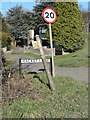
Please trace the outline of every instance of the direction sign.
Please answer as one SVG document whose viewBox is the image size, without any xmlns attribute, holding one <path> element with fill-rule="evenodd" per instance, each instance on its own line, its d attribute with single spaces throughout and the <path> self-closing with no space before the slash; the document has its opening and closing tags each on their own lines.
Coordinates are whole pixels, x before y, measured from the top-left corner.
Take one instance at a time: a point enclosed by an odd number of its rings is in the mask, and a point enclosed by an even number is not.
<svg viewBox="0 0 90 120">
<path fill-rule="evenodd" d="M 42 14 L 45 21 L 50 24 L 55 22 L 57 17 L 56 14 L 55 10 L 51 8 L 46 8 L 43 10 L 43 14 Z"/>
<path fill-rule="evenodd" d="M 42 63 L 42 59 L 21 59 L 20 57 L 19 62 L 19 73 L 21 76 L 21 71 L 23 63 L 24 64 L 29 64 Z M 50 63 L 52 61 L 50 59 L 46 59 L 46 62 Z M 50 65 L 50 70 L 51 68 L 52 69 L 51 64 Z M 51 71 L 52 71 L 52 70 L 51 70 Z"/>
<path fill-rule="evenodd" d="M 34 63 L 42 63 L 42 59 L 21 59 L 21 63 L 23 64 Z M 50 62 L 50 59 L 46 59 L 46 62 Z"/>
</svg>

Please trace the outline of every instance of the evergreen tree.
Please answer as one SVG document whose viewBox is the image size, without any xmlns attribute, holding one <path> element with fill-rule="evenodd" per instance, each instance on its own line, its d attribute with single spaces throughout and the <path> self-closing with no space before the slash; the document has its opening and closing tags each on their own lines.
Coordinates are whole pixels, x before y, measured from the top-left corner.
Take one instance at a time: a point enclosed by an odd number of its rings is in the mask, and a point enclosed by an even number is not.
<svg viewBox="0 0 90 120">
<path fill-rule="evenodd" d="M 6 22 L 4 16 L 2 19 L 2 32 L 4 32 L 8 33 L 8 26 Z"/>
<path fill-rule="evenodd" d="M 82 47 L 84 43 L 83 34 L 83 30 L 84 26 L 81 12 L 78 7 L 78 4 L 77 4 L 73 2 L 56 2 L 54 8 L 56 12 L 57 16 L 57 19 L 55 23 L 53 24 L 52 25 L 53 41 L 54 43 L 58 45 L 62 45 L 65 51 L 72 52 L 73 52 L 81 48 L 82 48 Z M 49 32 L 47 29 L 47 36 L 49 39 Z"/>
<path fill-rule="evenodd" d="M 26 11 L 21 7 L 23 6 L 20 6 L 16 5 L 16 6 L 10 9 L 9 10 L 7 13 L 6 19 L 7 21 L 10 25 L 10 30 L 9 30 L 11 34 L 11 36 L 15 36 L 15 39 L 18 40 L 23 39 L 21 40 L 26 40 L 27 38 L 27 31 L 31 24 L 32 13 L 30 11 Z"/>
<path fill-rule="evenodd" d="M 2 30 L 0 32 L 0 36 L 2 36 L 2 43 L 1 41 L 2 47 L 6 47 L 6 45 L 9 50 L 11 46 L 11 39 L 8 32 L 8 26 L 5 19 L 1 13 L 0 12 L 0 17 L 2 24 L 2 29 L 1 27 Z"/>
<path fill-rule="evenodd" d="M 47 6 L 51 6 L 54 4 L 52 3 L 40 3 L 38 4 L 34 7 L 34 8 L 32 12 L 24 10 L 22 6 L 20 6 L 16 5 L 16 6 L 8 10 L 10 11 L 7 12 L 6 19 L 10 26 L 9 29 L 10 27 L 9 31 L 11 35 L 11 36 L 15 36 L 16 41 L 17 40 L 22 39 L 27 39 L 27 33 L 28 29 L 30 29 L 32 27 L 36 28 L 37 30 L 39 26 L 39 24 L 42 24 L 46 22 L 44 21 L 42 15 L 43 9 Z"/>
<path fill-rule="evenodd" d="M 9 33 L 8 32 L 8 26 L 6 22 L 4 17 L 3 16 L 1 12 L 0 13 L 0 21 L 1 23 L 0 24 L 3 24 L 1 25 L 2 29 L 1 27 L 2 31 L 3 32 Z"/>
</svg>

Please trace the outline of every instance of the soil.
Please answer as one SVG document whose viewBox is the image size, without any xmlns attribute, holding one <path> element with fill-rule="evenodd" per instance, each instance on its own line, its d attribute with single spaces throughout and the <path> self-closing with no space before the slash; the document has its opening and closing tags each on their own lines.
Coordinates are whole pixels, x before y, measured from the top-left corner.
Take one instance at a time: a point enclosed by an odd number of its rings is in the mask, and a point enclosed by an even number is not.
<svg viewBox="0 0 90 120">
<path fill-rule="evenodd" d="M 27 96 L 28 97 L 31 99 L 34 99 L 34 89 L 32 85 L 32 77 L 30 75 L 26 78 L 25 79 L 24 75 L 19 76 L 18 72 L 17 71 L 13 73 L 12 72 L 11 77 L 10 75 L 4 83 L 3 81 L 2 90 L 2 96 L 3 102 L 7 101 L 8 102 L 14 100 L 18 98 Z"/>
</svg>

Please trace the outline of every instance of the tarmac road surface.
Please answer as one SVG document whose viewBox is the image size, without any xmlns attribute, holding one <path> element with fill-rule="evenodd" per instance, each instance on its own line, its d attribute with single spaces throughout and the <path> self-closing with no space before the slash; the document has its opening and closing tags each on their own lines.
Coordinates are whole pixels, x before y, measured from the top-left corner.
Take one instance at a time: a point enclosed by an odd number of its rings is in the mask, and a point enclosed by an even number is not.
<svg viewBox="0 0 90 120">
<path fill-rule="evenodd" d="M 55 70 L 56 74 L 57 74 L 65 76 L 70 76 L 77 80 L 79 80 L 84 81 L 88 83 L 88 77 L 89 79 L 88 74 L 88 67 L 72 68 L 66 68 L 60 67 L 56 67 Z M 89 67 L 89 69 L 90 69 L 90 68 Z"/>
</svg>

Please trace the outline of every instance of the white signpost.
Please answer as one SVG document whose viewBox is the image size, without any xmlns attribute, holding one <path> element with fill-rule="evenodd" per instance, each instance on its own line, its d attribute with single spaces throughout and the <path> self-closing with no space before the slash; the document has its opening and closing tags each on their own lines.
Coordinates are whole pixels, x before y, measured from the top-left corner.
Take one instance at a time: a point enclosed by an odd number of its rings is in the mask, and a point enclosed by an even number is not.
<svg viewBox="0 0 90 120">
<path fill-rule="evenodd" d="M 52 35 L 51 24 L 55 22 L 57 17 L 56 14 L 55 10 L 51 8 L 46 8 L 43 10 L 43 14 L 42 14 L 44 19 L 48 24 L 49 22 L 49 26 L 50 38 L 51 51 L 52 61 L 52 74 L 54 78 L 55 76 L 54 63 L 53 52 L 53 48 L 52 39 Z"/>
</svg>

